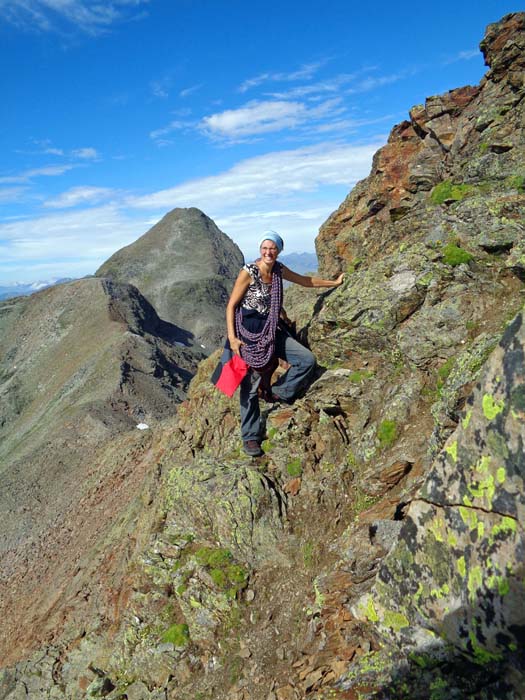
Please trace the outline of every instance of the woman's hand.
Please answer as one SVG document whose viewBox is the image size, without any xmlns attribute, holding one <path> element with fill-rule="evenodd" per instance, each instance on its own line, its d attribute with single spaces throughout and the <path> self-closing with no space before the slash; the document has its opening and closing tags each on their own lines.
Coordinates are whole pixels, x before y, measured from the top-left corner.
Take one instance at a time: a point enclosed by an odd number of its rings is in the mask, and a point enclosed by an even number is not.
<svg viewBox="0 0 525 700">
<path fill-rule="evenodd" d="M 344 282 L 345 273 L 341 273 L 336 280 L 321 279 L 317 277 L 301 275 L 292 271 L 284 265 L 282 265 L 282 273 L 283 279 L 308 288 L 317 288 L 321 287 L 334 288 L 339 286 Z"/>
<path fill-rule="evenodd" d="M 230 342 L 230 346 L 233 352 L 238 355 L 240 356 L 240 347 L 245 344 L 237 337 L 229 341 Z"/>
</svg>

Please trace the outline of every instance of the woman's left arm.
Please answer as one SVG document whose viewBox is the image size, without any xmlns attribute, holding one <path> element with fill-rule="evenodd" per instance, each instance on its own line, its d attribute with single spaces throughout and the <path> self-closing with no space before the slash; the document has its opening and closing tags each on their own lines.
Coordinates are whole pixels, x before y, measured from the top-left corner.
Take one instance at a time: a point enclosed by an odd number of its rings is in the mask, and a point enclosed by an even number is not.
<svg viewBox="0 0 525 700">
<path fill-rule="evenodd" d="M 284 265 L 282 265 L 282 277 L 286 280 L 304 287 L 316 288 L 325 287 L 337 287 L 341 285 L 344 279 L 344 273 L 342 273 L 334 280 L 330 280 L 322 279 L 317 277 L 301 275 L 292 271 Z"/>
</svg>

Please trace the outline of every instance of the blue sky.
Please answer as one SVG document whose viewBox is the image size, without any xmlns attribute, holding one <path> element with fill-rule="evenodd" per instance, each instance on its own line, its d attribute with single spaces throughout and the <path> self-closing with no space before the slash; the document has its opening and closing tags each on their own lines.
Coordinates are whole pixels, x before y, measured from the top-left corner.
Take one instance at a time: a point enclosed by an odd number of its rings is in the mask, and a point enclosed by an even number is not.
<svg viewBox="0 0 525 700">
<path fill-rule="evenodd" d="M 384 143 L 392 126 L 406 118 L 409 109 L 429 96 L 468 84 L 477 84 L 486 70 L 478 47 L 488 24 L 521 7 L 505 0 L 467 0 L 461 3 L 402 4 L 386 2 L 235 0 L 0 0 L 1 109 L 0 114 L 0 283 L 90 274 L 118 248 L 133 241 L 175 206 L 198 206 L 238 243 L 248 259 L 255 256 L 259 234 L 270 227 L 284 235 L 286 251 L 312 251 L 319 226 L 341 202 L 353 185 L 369 173 L 373 153 Z"/>
</svg>

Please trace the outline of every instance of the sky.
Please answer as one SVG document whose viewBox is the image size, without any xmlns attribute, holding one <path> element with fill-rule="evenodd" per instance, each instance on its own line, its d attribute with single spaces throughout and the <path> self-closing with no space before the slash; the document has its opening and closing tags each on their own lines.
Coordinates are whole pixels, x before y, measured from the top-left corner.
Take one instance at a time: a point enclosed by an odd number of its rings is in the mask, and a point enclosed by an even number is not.
<svg viewBox="0 0 525 700">
<path fill-rule="evenodd" d="M 487 25 L 522 7 L 505 0 L 465 0 L 452 6 L 446 3 L 350 2 L 343 0 L 115 0 L 0 0 L 0 284 L 90 275 L 115 251 L 137 239 L 174 207 L 199 207 L 241 247 L 248 260 L 256 257 L 258 240 L 265 229 L 277 230 L 285 240 L 285 252 L 311 252 L 320 226 L 359 180 L 368 175 L 374 152 L 385 143 L 392 126 L 407 118 L 409 109 L 432 95 L 479 82 L 486 70 L 479 46 Z"/>
</svg>

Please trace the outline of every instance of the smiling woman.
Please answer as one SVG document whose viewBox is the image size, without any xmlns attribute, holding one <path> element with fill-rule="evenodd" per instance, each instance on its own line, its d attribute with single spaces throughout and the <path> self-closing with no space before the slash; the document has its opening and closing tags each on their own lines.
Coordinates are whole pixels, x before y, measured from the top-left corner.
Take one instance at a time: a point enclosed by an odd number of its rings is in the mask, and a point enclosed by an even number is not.
<svg viewBox="0 0 525 700">
<path fill-rule="evenodd" d="M 247 362 L 249 369 L 240 386 L 241 432 L 244 450 L 247 455 L 254 457 L 262 455 L 261 444 L 262 440 L 259 401 L 259 392 L 268 403 L 291 403 L 309 381 L 315 369 L 315 356 L 295 339 L 283 318 L 282 299 L 282 279 L 306 287 L 337 287 L 343 283 L 343 273 L 334 281 L 297 274 L 276 260 L 285 246 L 280 235 L 274 231 L 266 231 L 259 242 L 260 256 L 255 262 L 245 265 L 239 274 L 227 306 L 226 316 L 227 320 L 228 342 L 232 350 Z M 270 384 L 271 376 L 276 368 L 278 358 L 288 364 L 288 369 L 272 387 Z"/>
</svg>

